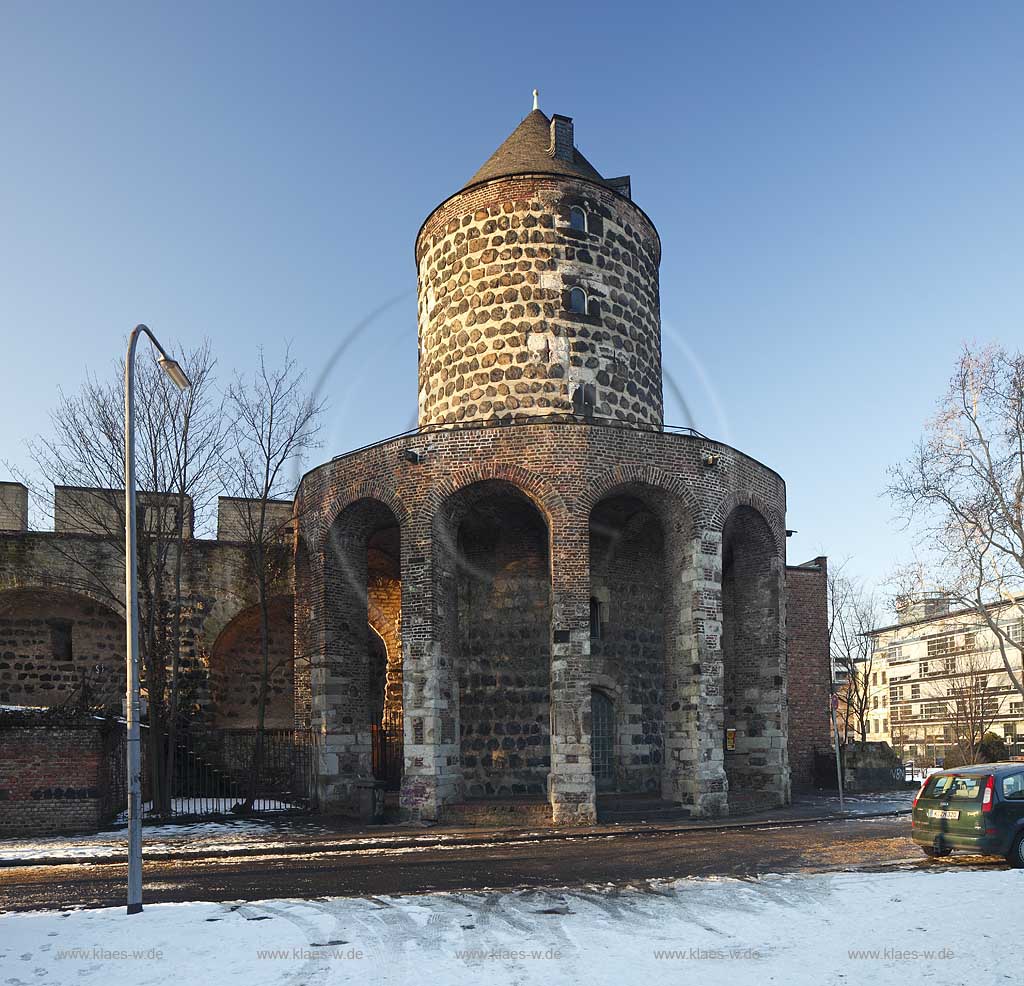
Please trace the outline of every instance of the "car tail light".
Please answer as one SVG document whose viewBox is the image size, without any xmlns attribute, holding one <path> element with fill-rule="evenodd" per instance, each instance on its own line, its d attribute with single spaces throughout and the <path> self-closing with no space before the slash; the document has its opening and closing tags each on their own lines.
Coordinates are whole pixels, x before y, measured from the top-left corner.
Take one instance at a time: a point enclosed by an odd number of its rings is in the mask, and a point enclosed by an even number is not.
<svg viewBox="0 0 1024 986">
<path fill-rule="evenodd" d="M 989 775 L 987 781 L 983 795 L 982 808 L 982 813 L 988 813 L 992 811 L 994 794 L 994 775 Z"/>
<path fill-rule="evenodd" d="M 918 801 L 922 794 L 924 789 L 928 782 L 929 778 L 926 778 L 922 783 L 914 797 L 912 804 L 912 808 L 916 807 Z"/>
</svg>

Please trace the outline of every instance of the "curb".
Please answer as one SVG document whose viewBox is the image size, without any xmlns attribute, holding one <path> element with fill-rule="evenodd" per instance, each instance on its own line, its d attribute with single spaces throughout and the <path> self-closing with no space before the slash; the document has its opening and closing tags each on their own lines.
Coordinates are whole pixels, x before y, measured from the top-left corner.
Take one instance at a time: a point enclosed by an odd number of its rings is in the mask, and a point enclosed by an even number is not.
<svg viewBox="0 0 1024 986">
<path fill-rule="evenodd" d="M 520 835 L 504 830 L 482 831 L 473 837 L 420 839 L 398 837 L 392 840 L 354 844 L 343 842 L 286 843 L 279 846 L 242 847 L 237 849 L 143 852 L 143 862 L 183 861 L 274 856 L 302 855 L 316 853 L 349 853 L 416 848 L 455 848 L 494 843 L 510 844 L 607 838 L 611 836 L 651 836 L 750 829 L 785 826 L 795 827 L 833 821 L 849 821 L 910 815 L 910 806 L 904 809 L 891 809 L 854 814 L 837 812 L 804 818 L 771 819 L 767 818 L 717 822 L 617 827 L 614 823 L 597 828 L 525 832 Z M 0 869 L 54 866 L 101 865 L 126 864 L 127 853 L 82 858 L 48 857 L 0 860 Z"/>
</svg>

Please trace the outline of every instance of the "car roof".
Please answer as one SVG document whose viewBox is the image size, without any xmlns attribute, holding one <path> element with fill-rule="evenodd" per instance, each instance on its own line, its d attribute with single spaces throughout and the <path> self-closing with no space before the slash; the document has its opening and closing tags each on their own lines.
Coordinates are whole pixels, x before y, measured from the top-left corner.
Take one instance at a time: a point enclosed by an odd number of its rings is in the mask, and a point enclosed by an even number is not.
<svg viewBox="0 0 1024 986">
<path fill-rule="evenodd" d="M 1024 761 L 1006 761 L 983 764 L 976 764 L 958 768 L 949 768 L 938 771 L 931 776 L 946 775 L 985 774 L 996 774 L 1016 769 L 1024 769 Z"/>
</svg>

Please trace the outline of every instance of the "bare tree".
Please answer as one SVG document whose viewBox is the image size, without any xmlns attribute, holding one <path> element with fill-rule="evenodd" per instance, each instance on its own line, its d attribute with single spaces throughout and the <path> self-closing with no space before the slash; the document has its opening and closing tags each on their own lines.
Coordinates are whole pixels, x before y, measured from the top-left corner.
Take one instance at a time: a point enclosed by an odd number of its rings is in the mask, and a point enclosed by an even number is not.
<svg viewBox="0 0 1024 986">
<path fill-rule="evenodd" d="M 940 683 L 934 683 L 931 689 L 932 697 L 941 701 L 947 710 L 955 742 L 963 764 L 972 764 L 979 761 L 982 741 L 1001 712 L 1008 694 L 1000 672 L 994 672 L 991 665 L 979 651 L 969 649 L 948 660 L 953 666 L 950 678 Z"/>
<path fill-rule="evenodd" d="M 863 742 L 867 740 L 867 720 L 870 700 L 871 677 L 875 663 L 872 640 L 867 634 L 878 625 L 879 612 L 875 596 L 864 588 L 864 584 L 845 573 L 845 562 L 830 569 L 828 580 L 829 626 L 830 646 L 833 665 L 839 677 L 845 680 L 839 699 L 838 711 L 845 743 L 853 733 Z"/>
<path fill-rule="evenodd" d="M 187 507 L 208 504 L 223 443 L 219 403 L 214 390 L 214 362 L 208 344 L 178 357 L 194 385 L 181 394 L 152 361 L 140 360 L 136 375 L 137 481 L 139 485 L 138 548 L 140 635 L 142 685 L 147 702 L 148 734 L 147 752 L 152 800 L 157 813 L 169 812 L 174 758 L 165 756 L 169 723 L 172 734 L 181 712 L 180 667 L 182 609 L 181 566 L 186 540 L 192 536 L 196 514 Z M 62 394 L 51 418 L 53 437 L 40 437 L 26 444 L 36 472 L 31 477 L 12 470 L 30 490 L 37 514 L 52 516 L 55 486 L 72 487 L 65 497 L 76 527 L 109 542 L 112 564 L 98 562 L 96 550 L 83 539 L 55 539 L 51 547 L 66 561 L 67 589 L 86 590 L 108 598 L 111 606 L 120 610 L 124 603 L 124 375 L 122 363 L 109 380 L 89 375 L 77 395 Z"/>
<path fill-rule="evenodd" d="M 319 446 L 320 417 L 325 404 L 306 387 L 306 378 L 287 348 L 280 368 L 270 369 L 261 349 L 257 369 L 250 381 L 238 375 L 226 393 L 226 405 L 229 415 L 230 453 L 225 457 L 224 484 L 236 497 L 236 524 L 246 547 L 257 590 L 260 621 L 259 682 L 256 731 L 248 797 L 242 809 L 251 811 L 262 766 L 268 689 L 275 666 L 271 665 L 269 649 L 269 604 L 272 592 L 287 579 L 293 547 L 293 511 L 275 510 L 275 501 L 292 500 L 295 494 L 292 465 L 299 464 L 307 452 Z"/>
<path fill-rule="evenodd" d="M 910 458 L 890 471 L 889 493 L 904 512 L 905 519 L 917 527 L 928 570 L 934 572 L 933 585 L 963 607 L 973 609 L 992 635 L 1013 688 L 1024 694 L 1021 671 L 1022 641 L 1012 637 L 1005 616 L 1024 616 L 1024 366 L 1024 353 L 992 347 L 975 352 L 965 347 L 937 413 Z"/>
</svg>

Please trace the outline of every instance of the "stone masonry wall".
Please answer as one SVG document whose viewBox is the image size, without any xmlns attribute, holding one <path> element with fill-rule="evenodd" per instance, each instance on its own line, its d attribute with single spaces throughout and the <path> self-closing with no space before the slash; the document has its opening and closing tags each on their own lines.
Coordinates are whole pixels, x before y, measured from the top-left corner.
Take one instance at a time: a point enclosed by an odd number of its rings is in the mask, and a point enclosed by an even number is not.
<svg viewBox="0 0 1024 986">
<path fill-rule="evenodd" d="M 90 672 L 90 686 L 96 701 L 120 702 L 124 686 L 123 545 L 98 535 L 28 531 L 0 533 L 0 697 L 0 704 L 53 706 L 61 703 L 79 685 L 82 670 Z M 210 704 L 209 659 L 222 632 L 231 627 L 232 621 L 256 602 L 256 587 L 245 549 L 237 544 L 199 540 L 187 540 L 182 569 L 183 595 L 181 672 L 186 701 L 216 715 Z M 287 614 L 282 631 L 285 645 L 290 647 Z"/>
<path fill-rule="evenodd" d="M 209 679 L 211 718 L 214 725 L 225 728 L 254 728 L 258 720 L 258 706 L 262 667 L 260 652 L 260 614 L 258 606 L 248 608 L 232 620 L 218 638 L 209 662 Z M 293 696 L 293 603 L 291 597 L 279 597 L 270 601 L 268 650 L 271 673 L 269 677 L 265 721 L 268 729 L 290 729 L 294 721 Z"/>
<path fill-rule="evenodd" d="M 658 282 L 660 242 L 652 224 L 634 203 L 594 183 L 539 176 L 522 176 L 488 182 L 451 197 L 426 220 L 418 238 L 420 367 L 419 372 L 420 426 L 485 420 L 507 421 L 539 416 L 605 419 L 656 425 L 663 419 Z M 589 219 L 586 232 L 570 228 L 569 213 L 573 205 L 582 208 Z M 581 287 L 587 295 L 586 312 L 570 311 L 570 291 Z"/>
<path fill-rule="evenodd" d="M 325 803 L 350 810 L 353 781 L 368 774 L 359 726 L 350 718 L 352 688 L 366 661 L 366 643 L 357 644 L 359 613 L 365 630 L 366 597 L 359 612 L 338 570 L 339 531 L 352 541 L 353 559 L 366 556 L 365 517 L 391 518 L 400 528 L 405 762 L 400 803 L 409 816 L 436 820 L 466 796 L 461 743 L 458 622 L 452 612 L 460 559 L 451 535 L 462 503 L 492 482 L 506 484 L 530 499 L 543 516 L 548 531 L 551 610 L 544 660 L 548 665 L 551 764 L 546 791 L 555 824 L 580 824 L 594 819 L 594 782 L 590 761 L 590 695 L 595 682 L 591 667 L 589 526 L 592 508 L 618 491 L 639 497 L 659 515 L 666 542 L 663 796 L 685 804 L 698 816 L 728 811 L 723 757 L 721 548 L 724 520 L 740 504 L 757 513 L 771 530 L 777 571 L 784 562 L 785 486 L 776 473 L 732 448 L 699 437 L 593 424 L 539 422 L 510 427 L 466 427 L 393 440 L 333 460 L 305 475 L 299 491 L 302 626 L 296 626 L 311 652 L 311 718 L 325 738 L 321 769 Z M 764 698 L 775 702 L 774 723 L 784 723 L 784 660 L 777 655 L 772 683 Z M 789 796 L 784 749 L 770 754 L 779 798 Z M 780 626 L 784 606 L 780 586 L 774 622 Z M 408 447 L 422 450 L 416 462 L 402 454 Z M 357 636 L 341 647 L 345 625 Z M 772 639 L 784 647 L 784 635 L 777 631 Z"/>
<path fill-rule="evenodd" d="M 725 750 L 725 768 L 729 783 L 730 807 L 765 807 L 783 804 L 789 801 L 789 778 L 786 766 L 786 711 L 785 658 L 783 645 L 781 563 L 776 541 L 764 519 L 747 506 L 738 506 L 727 518 L 722 535 L 722 650 L 724 669 L 724 728 L 735 731 L 735 748 Z"/>
<path fill-rule="evenodd" d="M 467 797 L 545 794 L 550 763 L 549 645 L 550 595 L 547 532 L 542 518 L 530 502 L 498 493 L 469 512 L 459 529 L 460 571 L 458 582 L 458 673 L 464 791 Z"/>
<path fill-rule="evenodd" d="M 664 731 L 665 649 L 664 645 L 665 547 L 660 521 L 643 503 L 629 496 L 613 496 L 597 505 L 591 515 L 590 536 L 591 593 L 599 612 L 597 633 L 591 633 L 591 671 L 595 686 L 606 693 L 614 705 L 617 735 L 613 754 L 616 791 L 661 793 L 664 756 Z"/>
<path fill-rule="evenodd" d="M 125 675 L 125 624 L 123 618 L 98 602 L 68 593 L 41 593 L 24 590 L 0 595 L 0 705 L 55 706 L 72 697 L 85 680 L 92 703 L 96 705 L 118 705 L 123 695 Z"/>
</svg>

